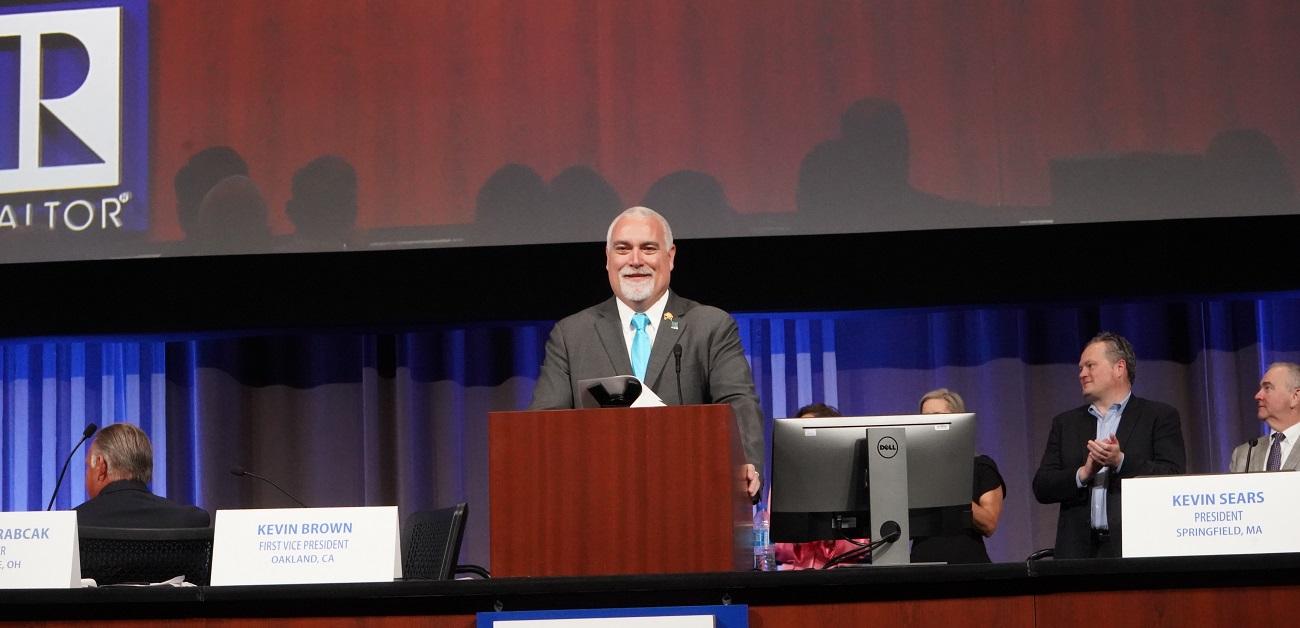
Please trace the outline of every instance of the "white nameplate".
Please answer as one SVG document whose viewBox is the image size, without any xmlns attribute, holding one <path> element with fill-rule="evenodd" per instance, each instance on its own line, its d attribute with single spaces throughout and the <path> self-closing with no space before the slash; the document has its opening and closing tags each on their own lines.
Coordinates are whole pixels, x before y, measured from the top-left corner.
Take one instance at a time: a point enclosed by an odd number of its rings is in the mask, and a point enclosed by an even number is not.
<svg viewBox="0 0 1300 628">
<path fill-rule="evenodd" d="M 326 583 L 389 582 L 401 576 L 398 508 L 376 507 L 220 510 L 216 513 L 211 580 L 212 586 Z"/>
<path fill-rule="evenodd" d="M 65 588 L 77 588 L 81 586 L 76 511 L 56 511 L 52 512 L 22 512 L 0 513 L 0 589 Z"/>
<path fill-rule="evenodd" d="M 564 619 L 500 620 L 493 623 L 493 628 L 714 628 L 716 624 L 712 615 L 701 616 L 631 617 L 578 618 Z"/>
<path fill-rule="evenodd" d="M 1178 556 L 1300 552 L 1300 479 L 1300 472 L 1274 472 L 1176 476 L 1124 479 L 1122 489 L 1123 535 L 1122 554 L 1126 557 Z"/>
<path fill-rule="evenodd" d="M 731 628 L 749 628 L 749 606 L 742 604 L 716 606 L 650 607 L 493 612 L 479 612 L 476 617 L 476 625 L 480 628 L 708 628 L 719 626 Z"/>
</svg>

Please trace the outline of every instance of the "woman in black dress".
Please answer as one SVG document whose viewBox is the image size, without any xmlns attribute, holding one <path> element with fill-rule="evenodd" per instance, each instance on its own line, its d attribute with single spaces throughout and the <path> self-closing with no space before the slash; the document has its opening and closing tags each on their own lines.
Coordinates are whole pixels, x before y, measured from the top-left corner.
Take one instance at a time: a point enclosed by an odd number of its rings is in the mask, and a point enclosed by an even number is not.
<svg viewBox="0 0 1300 628">
<path fill-rule="evenodd" d="M 972 510 L 973 527 L 957 534 L 913 539 L 911 562 L 945 562 L 951 564 L 991 562 L 984 544 L 984 538 L 992 535 L 996 529 L 1005 497 L 1005 484 L 994 461 L 986 455 L 977 455 L 974 459 Z M 941 388 L 925 394 L 920 401 L 921 414 L 961 413 L 966 411 L 964 401 L 957 393 Z"/>
</svg>

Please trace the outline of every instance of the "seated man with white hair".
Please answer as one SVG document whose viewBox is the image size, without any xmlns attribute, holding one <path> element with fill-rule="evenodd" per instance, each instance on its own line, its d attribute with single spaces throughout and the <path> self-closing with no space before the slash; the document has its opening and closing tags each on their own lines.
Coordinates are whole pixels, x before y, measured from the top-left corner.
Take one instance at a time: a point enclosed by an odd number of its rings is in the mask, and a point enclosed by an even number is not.
<svg viewBox="0 0 1300 628">
<path fill-rule="evenodd" d="M 210 526 L 210 514 L 199 507 L 180 504 L 153 494 L 149 489 L 153 468 L 152 447 L 148 437 L 139 427 L 124 422 L 105 427 L 97 434 L 86 456 L 86 489 L 90 499 L 76 508 L 79 525 L 87 526 L 129 528 L 201 528 Z"/>
</svg>

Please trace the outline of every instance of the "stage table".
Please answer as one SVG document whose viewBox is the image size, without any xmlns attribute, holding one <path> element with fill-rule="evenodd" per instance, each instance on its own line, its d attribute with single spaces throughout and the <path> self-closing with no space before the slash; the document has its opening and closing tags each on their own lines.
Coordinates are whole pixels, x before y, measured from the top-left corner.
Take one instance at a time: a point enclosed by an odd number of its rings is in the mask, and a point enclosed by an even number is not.
<svg viewBox="0 0 1300 628">
<path fill-rule="evenodd" d="M 1056 561 L 953 566 L 885 566 L 825 571 L 762 573 L 751 572 L 526 578 L 442 582 L 244 587 L 144 588 L 111 587 L 88 590 L 0 591 L 1 625 L 69 626 L 112 623 L 146 626 L 424 626 L 470 628 L 479 611 L 721 604 L 749 604 L 752 627 L 825 625 L 958 626 L 1274 625 L 1300 602 L 1300 554 Z"/>
</svg>

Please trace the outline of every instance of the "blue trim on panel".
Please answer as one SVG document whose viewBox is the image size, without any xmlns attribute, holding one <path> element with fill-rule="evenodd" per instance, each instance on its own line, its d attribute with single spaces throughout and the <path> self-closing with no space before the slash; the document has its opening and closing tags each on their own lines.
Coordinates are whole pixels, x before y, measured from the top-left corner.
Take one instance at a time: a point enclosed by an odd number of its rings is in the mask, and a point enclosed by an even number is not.
<svg viewBox="0 0 1300 628">
<path fill-rule="evenodd" d="M 718 628 L 748 628 L 748 605 L 719 605 L 717 606 L 700 606 L 564 610 L 502 612 L 481 612 L 477 614 L 476 621 L 477 628 L 492 628 L 497 621 L 518 621 L 597 618 L 651 617 L 710 615 L 714 617 Z"/>
</svg>

